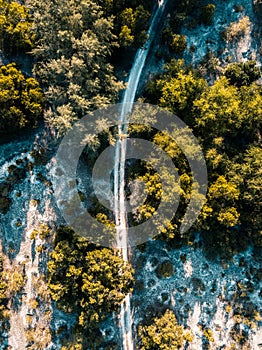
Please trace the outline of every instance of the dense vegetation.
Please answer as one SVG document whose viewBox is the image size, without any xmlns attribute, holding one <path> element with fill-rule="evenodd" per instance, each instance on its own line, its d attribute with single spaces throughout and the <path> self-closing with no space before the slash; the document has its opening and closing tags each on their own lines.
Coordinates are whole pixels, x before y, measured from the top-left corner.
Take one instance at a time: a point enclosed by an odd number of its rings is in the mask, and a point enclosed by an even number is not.
<svg viewBox="0 0 262 350">
<path fill-rule="evenodd" d="M 30 9 L 18 2 L 0 0 L 0 48 L 9 58 L 14 54 L 31 52 L 35 59 L 34 78 L 25 76 L 13 63 L 0 67 L 0 136 L 8 133 L 13 134 L 22 129 L 35 126 L 42 115 L 45 101 L 45 117 L 51 127 L 57 130 L 57 135 L 62 136 L 76 121 L 90 111 L 116 101 L 124 86 L 116 77 L 114 64 L 118 64 L 118 57 L 131 57 L 137 47 L 142 47 L 146 40 L 151 11 L 156 1 L 128 0 L 30 0 Z M 210 83 L 198 70 L 186 66 L 182 60 L 172 59 L 165 67 L 164 73 L 155 77 L 148 83 L 144 94 L 146 101 L 160 106 L 176 114 L 187 123 L 201 143 L 208 166 L 209 182 L 207 197 L 203 210 L 193 229 L 201 232 L 209 252 L 228 256 L 250 243 L 262 247 L 261 216 L 261 171 L 262 151 L 261 144 L 262 88 L 255 82 L 262 74 L 254 61 L 230 64 L 215 82 Z M 54 245 L 48 264 L 48 286 L 53 299 L 62 311 L 75 313 L 79 319 L 75 334 L 81 339 L 66 345 L 65 349 L 82 349 L 83 334 L 90 334 L 100 321 L 113 312 L 118 311 L 123 298 L 131 290 L 133 282 L 133 270 L 113 250 L 95 246 L 65 226 L 57 230 Z M 161 42 L 168 57 L 180 57 L 187 48 L 187 38 L 179 32 L 183 23 L 193 27 L 200 23 L 207 26 L 212 23 L 216 5 L 194 0 L 183 0 L 178 3 L 161 35 Z M 182 238 L 190 241 L 190 231 L 186 236 L 180 237 L 179 229 L 192 193 L 192 179 L 188 163 L 177 144 L 164 133 L 141 130 L 143 136 L 157 144 L 169 154 L 178 169 L 181 189 L 173 188 L 168 195 L 172 196 L 180 190 L 180 205 L 176 216 L 166 229 L 161 229 L 159 237 L 173 243 Z M 187 341 L 191 341 L 191 335 L 179 325 L 173 312 L 168 309 L 163 315 L 154 319 L 151 324 L 141 326 L 139 332 L 141 349 L 178 349 Z M 151 218 L 161 199 L 161 179 L 151 166 L 141 164 L 129 173 L 147 184 L 148 199 L 132 219 L 135 223 Z M 0 258 L 0 321 L 7 315 L 7 304 L 15 294 L 22 290 L 25 280 L 21 271 L 4 273 Z M 221 35 L 226 42 L 234 42 L 250 30 L 250 19 L 243 17 L 232 23 Z M 156 269 L 159 275 L 168 276 L 174 273 L 173 266 L 162 264 Z M 1 198 L 5 205 L 3 213 L 7 211 L 9 199 Z M 138 136 L 140 131 L 131 129 L 129 134 Z M 164 177 L 170 177 L 169 171 L 165 169 Z"/>
<path fill-rule="evenodd" d="M 54 4 L 52 0 L 46 1 L 32 1 L 35 16 L 34 29 L 36 46 L 33 52 L 39 62 L 35 67 L 35 73 L 43 85 L 46 98 L 50 106 L 46 116 L 51 126 L 58 130 L 58 135 L 63 134 L 77 119 L 82 117 L 89 111 L 96 108 L 100 108 L 111 102 L 117 101 L 119 90 L 124 86 L 115 78 L 110 58 L 113 51 L 120 45 L 125 47 L 131 45 L 139 46 L 143 44 L 146 38 L 145 31 L 150 15 L 141 4 L 133 5 L 126 2 L 101 1 L 97 2 L 88 0 L 74 1 L 69 2 L 62 0 Z M 45 29 L 52 28 L 51 32 Z"/>
<path fill-rule="evenodd" d="M 97 247 L 91 244 L 84 238 L 75 234 L 70 228 L 62 227 L 56 232 L 55 245 L 54 250 L 50 255 L 50 261 L 48 262 L 49 278 L 48 282 L 52 297 L 57 303 L 58 307 L 67 312 L 76 312 L 79 316 L 79 325 L 85 328 L 95 327 L 97 323 L 103 319 L 108 314 L 117 311 L 126 294 L 130 291 L 133 281 L 133 271 L 131 266 L 125 262 L 110 249 Z"/>
<path fill-rule="evenodd" d="M 172 60 L 166 67 L 165 73 L 149 82 L 145 93 L 148 101 L 158 104 L 176 114 L 190 126 L 202 145 L 207 163 L 209 175 L 209 184 L 206 203 L 197 224 L 197 228 L 207 232 L 206 236 L 209 242 L 209 247 L 220 247 L 225 250 L 225 241 L 229 250 L 233 250 L 238 246 L 244 247 L 250 237 L 253 243 L 261 245 L 261 233 L 258 226 L 261 222 L 257 214 L 261 211 L 261 201 L 258 197 L 258 190 L 261 185 L 261 172 L 257 169 L 262 150 L 260 143 L 260 137 L 262 117 L 262 88 L 254 83 L 260 76 L 260 69 L 252 62 L 229 65 L 225 71 L 225 75 L 221 77 L 210 86 L 196 71 L 185 66 L 181 60 Z M 184 180 L 190 176 L 188 169 L 181 167 L 181 159 L 175 156 L 177 146 L 166 136 L 157 137 L 157 144 L 170 153 L 178 167 Z M 190 180 L 189 178 L 186 193 L 190 193 Z M 251 202 L 254 215 L 250 216 Z M 171 237 L 175 236 L 172 231 Z"/>
<path fill-rule="evenodd" d="M 10 54 L 21 52 L 26 52 L 30 51 L 33 46 L 34 40 L 34 36 L 32 32 L 32 27 L 33 19 L 31 14 L 29 8 L 15 1 L 0 0 L 0 5 L 0 33 L 1 37 L 0 42 L 0 49 L 5 51 L 5 53 Z"/>
<path fill-rule="evenodd" d="M 141 345 L 138 349 L 145 350 L 168 350 L 170 349 L 175 350 L 179 349 L 184 345 L 186 341 L 192 341 L 192 334 L 188 331 L 184 330 L 183 326 L 178 325 L 175 314 L 171 310 L 167 310 L 161 317 L 156 317 L 151 325 L 146 326 L 140 326 L 139 331 L 139 336 L 141 339 Z"/>
<path fill-rule="evenodd" d="M 0 135 L 7 133 L 14 133 L 26 126 L 34 127 L 41 116 L 43 109 L 44 97 L 38 82 L 33 78 L 26 78 L 21 71 L 17 69 L 16 64 L 8 64 L 8 65 L 0 67 L 0 107 L 1 111 L 0 120 Z"/>
<path fill-rule="evenodd" d="M 47 107 L 45 114 L 50 126 L 57 130 L 60 137 L 78 119 L 94 108 L 102 107 L 117 100 L 119 91 L 124 85 L 117 81 L 111 61 L 113 52 L 126 47 L 137 47 L 143 45 L 147 37 L 146 32 L 148 26 L 153 0 L 145 5 L 140 1 L 97 1 L 83 0 L 67 2 L 62 0 L 57 2 L 29 0 L 30 9 L 15 1 L 10 2 L 3 0 L 0 3 L 1 16 L 0 21 L 1 43 L 1 49 L 7 54 L 19 53 L 32 51 L 36 60 L 35 74 L 44 91 Z M 36 113 L 33 106 L 21 111 L 17 105 L 28 104 L 21 92 L 7 98 L 4 94 L 2 100 L 7 104 L 6 108 L 14 110 L 10 115 L 6 113 L 0 129 L 15 132 L 17 128 L 30 123 L 26 122 L 32 119 L 32 114 Z M 16 119 L 14 130 L 9 130 L 14 121 L 14 116 Z M 1 87 L 4 91 L 7 82 L 3 82 Z M 15 85 L 15 89 L 20 89 Z"/>
</svg>

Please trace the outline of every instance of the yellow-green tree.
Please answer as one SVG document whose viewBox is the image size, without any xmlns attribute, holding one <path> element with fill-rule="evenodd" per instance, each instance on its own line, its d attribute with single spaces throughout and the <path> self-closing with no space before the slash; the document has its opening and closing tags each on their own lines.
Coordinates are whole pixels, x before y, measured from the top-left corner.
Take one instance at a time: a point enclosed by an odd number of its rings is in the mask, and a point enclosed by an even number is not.
<svg viewBox="0 0 262 350">
<path fill-rule="evenodd" d="M 195 122 L 198 133 L 201 135 L 205 143 L 217 137 L 224 137 L 227 141 L 234 138 L 236 144 L 242 138 L 241 142 L 253 141 L 256 133 L 259 129 L 261 124 L 262 100 L 261 88 L 254 84 L 238 88 L 230 84 L 227 78 L 223 76 L 211 86 L 206 89 L 194 102 L 194 110 Z"/>
<path fill-rule="evenodd" d="M 42 92 L 38 82 L 33 78 L 26 78 L 21 71 L 17 69 L 15 64 L 8 64 L 8 65 L 0 67 L 0 107 L 1 111 L 0 122 L 0 134 L 17 132 L 16 131 L 27 126 L 36 126 L 38 119 L 41 117 L 43 108 L 44 100 Z"/>
<path fill-rule="evenodd" d="M 117 311 L 121 303 L 125 296 L 131 289 L 133 281 L 133 270 L 130 264 L 126 263 L 110 249 L 96 247 L 88 242 L 85 238 L 77 235 L 69 228 L 65 227 L 61 227 L 56 233 L 55 246 L 54 250 L 50 255 L 50 259 L 48 263 L 48 271 L 49 273 L 48 282 L 52 297 L 57 303 L 58 307 L 67 312 L 76 312 L 79 317 L 79 325 L 85 328 L 94 326 L 110 312 Z"/>
<path fill-rule="evenodd" d="M 162 107 L 176 114 L 187 122 L 191 121 L 192 107 L 194 101 L 203 91 L 207 85 L 206 81 L 201 77 L 199 76 L 197 72 L 185 66 L 184 61 L 180 59 L 176 60 L 173 59 L 166 65 L 164 74 L 158 79 L 151 81 L 146 88 L 146 95 L 152 102 L 157 103 Z"/>
<path fill-rule="evenodd" d="M 139 336 L 141 339 L 141 344 L 139 347 L 140 350 L 174 350 L 181 349 L 185 341 L 192 341 L 193 338 L 191 333 L 189 331 L 185 331 L 184 327 L 178 324 L 176 318 L 175 314 L 171 310 L 167 310 L 162 317 L 156 317 L 151 325 L 147 326 L 139 326 Z"/>
<path fill-rule="evenodd" d="M 0 41 L 1 49 L 8 53 L 12 53 L 20 51 L 30 51 L 33 45 L 34 41 L 34 36 L 32 30 L 32 16 L 28 8 L 16 1 L 0 0 L 0 33 L 1 37 Z"/>
</svg>

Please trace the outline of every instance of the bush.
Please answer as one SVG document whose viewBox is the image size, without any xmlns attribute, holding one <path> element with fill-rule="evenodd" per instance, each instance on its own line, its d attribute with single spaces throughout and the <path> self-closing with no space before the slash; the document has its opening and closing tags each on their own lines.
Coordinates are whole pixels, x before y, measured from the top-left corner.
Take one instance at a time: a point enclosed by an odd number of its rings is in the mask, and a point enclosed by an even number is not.
<svg viewBox="0 0 262 350">
<path fill-rule="evenodd" d="M 173 274 L 174 276 L 174 267 L 172 263 L 168 261 L 164 261 L 164 262 L 160 264 L 157 268 L 156 272 L 158 277 L 161 278 L 167 278 L 172 276 Z"/>
<path fill-rule="evenodd" d="M 155 349 L 162 350 L 167 350 L 171 349 L 176 350 L 181 348 L 185 341 L 192 341 L 193 339 L 191 332 L 185 331 L 183 327 L 178 324 L 174 313 L 170 310 L 166 310 L 165 314 L 161 317 L 154 319 L 154 324 L 147 326 L 139 326 L 139 335 L 142 343 L 139 349 L 144 350 L 151 350 Z"/>
<path fill-rule="evenodd" d="M 184 51 L 187 47 L 187 43 L 186 36 L 184 35 L 177 34 L 173 34 L 171 43 L 170 44 L 170 49 L 175 53 L 179 55 L 182 55 Z"/>
</svg>

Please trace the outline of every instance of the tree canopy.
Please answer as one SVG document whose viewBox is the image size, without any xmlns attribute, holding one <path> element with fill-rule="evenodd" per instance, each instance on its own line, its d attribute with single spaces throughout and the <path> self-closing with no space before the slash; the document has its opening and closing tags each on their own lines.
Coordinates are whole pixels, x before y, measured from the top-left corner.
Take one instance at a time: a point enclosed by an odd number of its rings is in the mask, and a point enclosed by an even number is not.
<svg viewBox="0 0 262 350">
<path fill-rule="evenodd" d="M 94 1 L 88 0 L 69 1 L 62 0 L 54 3 L 52 0 L 42 1 L 31 0 L 35 18 L 34 27 L 36 46 L 33 51 L 38 61 L 35 67 L 35 72 L 44 89 L 46 98 L 50 108 L 46 115 L 51 125 L 58 130 L 59 135 L 69 129 L 75 120 L 84 116 L 89 111 L 95 108 L 100 108 L 113 101 L 117 98 L 119 90 L 122 86 L 114 77 L 112 65 L 108 61 L 116 42 L 116 38 L 113 32 L 113 21 L 111 17 L 106 17 L 102 7 Z"/>
<path fill-rule="evenodd" d="M 1 37 L 0 42 L 0 48 L 7 53 L 25 52 L 30 51 L 33 46 L 34 42 L 34 36 L 32 31 L 32 27 L 33 19 L 29 9 L 25 6 L 16 1 L 0 0 L 0 33 Z"/>
<path fill-rule="evenodd" d="M 184 330 L 183 326 L 180 326 L 177 322 L 175 314 L 171 310 L 167 310 L 161 317 L 156 317 L 151 325 L 147 326 L 140 326 L 139 331 L 139 336 L 141 339 L 141 345 L 138 349 L 145 350 L 175 350 L 180 349 L 187 339 L 188 341 L 192 340 L 192 336 L 189 332 Z"/>
<path fill-rule="evenodd" d="M 16 65 L 13 63 L 0 67 L 0 107 L 1 111 L 0 120 L 0 134 L 12 133 L 27 126 L 36 126 L 37 122 L 42 115 L 44 100 L 43 94 L 38 82 L 33 78 L 26 78 L 21 71 L 17 69 Z"/>
<path fill-rule="evenodd" d="M 262 114 L 262 93 L 261 86 L 255 83 L 261 73 L 253 61 L 229 65 L 222 76 L 212 84 L 208 85 L 206 81 L 193 69 L 185 66 L 182 60 L 172 60 L 166 67 L 165 72 L 160 76 L 155 77 L 148 84 L 145 90 L 147 101 L 156 103 L 174 113 L 184 120 L 200 141 L 207 164 L 209 181 L 206 201 L 201 214 L 195 225 L 195 229 L 208 232 L 206 236 L 213 248 L 218 244 L 223 245 L 225 250 L 238 246 L 242 246 L 247 241 L 244 236 L 252 237 L 254 243 L 261 244 L 261 236 L 259 226 L 260 220 L 258 216 L 261 211 L 261 198 L 258 193 L 259 183 L 261 176 L 257 166 L 261 151 L 260 145 Z M 192 192 L 192 184 L 190 170 L 174 142 L 163 135 L 155 134 L 154 139 L 171 157 L 178 168 L 181 181 L 180 185 L 182 189 L 180 201 L 184 211 Z M 164 235 L 169 239 L 176 235 L 168 233 Z M 251 218 L 250 210 L 255 214 Z M 227 242 L 226 249 L 224 245 L 225 240 Z M 182 211 L 178 210 L 178 216 Z"/>
<path fill-rule="evenodd" d="M 94 326 L 106 316 L 107 314 L 117 310 L 125 296 L 131 289 L 133 281 L 133 270 L 130 264 L 126 263 L 117 255 L 111 249 L 96 247 L 88 242 L 85 238 L 77 235 L 68 227 L 62 227 L 56 232 L 56 237 L 54 251 L 50 253 L 50 259 L 48 263 L 49 278 L 48 282 L 52 297 L 57 303 L 58 307 L 67 312 L 76 312 L 79 316 L 79 325 L 85 328 Z"/>
</svg>

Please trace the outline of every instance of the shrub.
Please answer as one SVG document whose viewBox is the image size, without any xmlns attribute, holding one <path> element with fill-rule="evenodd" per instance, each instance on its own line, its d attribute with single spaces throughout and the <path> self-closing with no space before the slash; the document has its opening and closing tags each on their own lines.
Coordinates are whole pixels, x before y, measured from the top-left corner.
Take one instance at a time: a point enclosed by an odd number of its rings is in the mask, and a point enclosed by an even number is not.
<svg viewBox="0 0 262 350">
<path fill-rule="evenodd" d="M 161 278 L 166 277 L 164 278 L 171 277 L 173 274 L 174 276 L 174 267 L 172 263 L 168 261 L 164 261 L 164 262 L 160 264 L 157 268 L 156 272 L 158 277 Z"/>
<path fill-rule="evenodd" d="M 185 331 L 183 327 L 178 324 L 174 313 L 170 310 L 166 310 L 165 314 L 161 317 L 154 319 L 154 323 L 148 326 L 139 326 L 139 337 L 141 338 L 142 346 L 138 348 L 142 350 L 154 350 L 152 349 L 167 350 L 171 349 L 175 350 L 180 349 L 185 341 L 192 341 L 193 339 L 191 332 Z"/>
<path fill-rule="evenodd" d="M 187 43 L 186 36 L 184 35 L 177 34 L 173 34 L 171 43 L 170 44 L 170 49 L 175 53 L 179 55 L 182 55 L 184 51 L 187 47 Z"/>
</svg>

